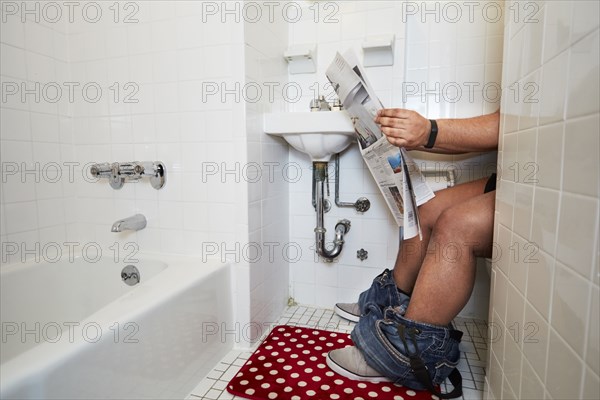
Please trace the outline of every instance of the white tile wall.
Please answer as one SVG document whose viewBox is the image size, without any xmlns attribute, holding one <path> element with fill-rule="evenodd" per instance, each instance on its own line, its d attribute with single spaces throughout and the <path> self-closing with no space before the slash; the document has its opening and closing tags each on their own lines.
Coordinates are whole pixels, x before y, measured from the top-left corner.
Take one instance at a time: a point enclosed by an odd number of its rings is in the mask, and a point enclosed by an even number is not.
<svg viewBox="0 0 600 400">
<path fill-rule="evenodd" d="M 507 58 L 504 63 L 500 160 L 504 171 L 497 195 L 496 228 L 499 249 L 493 269 L 493 294 L 489 317 L 499 335 L 497 342 L 491 342 L 487 381 L 488 398 L 598 398 L 600 394 L 598 361 L 598 275 L 599 206 L 598 175 L 600 159 L 598 137 L 599 108 L 598 97 L 598 3 L 584 1 L 532 2 L 528 13 L 532 19 L 506 18 L 504 51 Z M 510 2 L 505 5 L 505 10 L 518 10 L 524 3 Z M 515 88 L 534 84 L 515 98 Z"/>
</svg>

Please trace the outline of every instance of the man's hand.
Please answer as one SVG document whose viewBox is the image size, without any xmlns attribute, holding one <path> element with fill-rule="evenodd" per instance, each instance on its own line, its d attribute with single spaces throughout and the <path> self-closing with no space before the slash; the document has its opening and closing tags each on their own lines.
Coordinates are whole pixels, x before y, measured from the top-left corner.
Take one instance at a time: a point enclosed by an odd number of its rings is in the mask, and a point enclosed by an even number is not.
<svg viewBox="0 0 600 400">
<path fill-rule="evenodd" d="M 375 122 L 381 126 L 381 130 L 385 134 L 388 141 L 393 145 L 399 147 L 404 147 L 409 150 L 419 148 L 427 144 L 431 128 L 431 122 L 415 111 L 397 108 L 393 109 L 383 109 L 378 112 Z"/>
</svg>

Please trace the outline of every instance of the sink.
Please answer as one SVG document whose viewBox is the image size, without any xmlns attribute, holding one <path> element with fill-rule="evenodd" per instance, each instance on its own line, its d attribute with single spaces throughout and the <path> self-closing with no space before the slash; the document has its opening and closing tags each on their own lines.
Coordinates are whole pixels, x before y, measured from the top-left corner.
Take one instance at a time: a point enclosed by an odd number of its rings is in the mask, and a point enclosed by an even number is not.
<svg viewBox="0 0 600 400">
<path fill-rule="evenodd" d="M 341 152 L 356 140 L 354 128 L 350 118 L 346 111 L 318 111 L 314 112 L 293 112 L 264 114 L 264 129 L 267 134 L 283 137 L 293 148 L 310 156 L 313 162 L 319 161 L 328 162 L 334 154 Z"/>
</svg>

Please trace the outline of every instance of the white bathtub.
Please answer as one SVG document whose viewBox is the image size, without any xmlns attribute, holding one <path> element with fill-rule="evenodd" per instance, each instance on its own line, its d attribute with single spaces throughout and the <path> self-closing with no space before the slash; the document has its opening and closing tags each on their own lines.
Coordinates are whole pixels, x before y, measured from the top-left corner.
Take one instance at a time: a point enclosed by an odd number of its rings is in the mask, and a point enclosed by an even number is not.
<svg viewBox="0 0 600 400">
<path fill-rule="evenodd" d="M 0 378 L 0 398 L 106 399 L 111 398 L 184 398 L 200 380 L 233 347 L 214 332 L 214 326 L 229 326 L 232 321 L 232 311 L 230 267 L 216 262 L 202 263 L 200 259 L 179 256 L 137 255 L 138 263 L 115 262 L 111 257 L 95 263 L 87 263 L 81 258 L 53 263 L 3 266 L 0 272 L 1 319 L 2 327 Z M 121 280 L 120 271 L 127 264 L 134 264 L 140 270 L 141 282 L 134 286 L 127 286 Z"/>
</svg>

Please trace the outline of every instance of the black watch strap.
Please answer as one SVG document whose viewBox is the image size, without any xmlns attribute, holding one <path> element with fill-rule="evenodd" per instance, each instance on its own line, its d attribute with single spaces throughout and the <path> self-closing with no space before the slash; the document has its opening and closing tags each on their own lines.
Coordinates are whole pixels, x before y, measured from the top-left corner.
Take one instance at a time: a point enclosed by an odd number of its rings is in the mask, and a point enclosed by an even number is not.
<svg viewBox="0 0 600 400">
<path fill-rule="evenodd" d="M 433 148 L 437 137 L 438 132 L 438 128 L 437 123 L 435 120 L 430 120 L 431 124 L 431 129 L 428 141 L 425 147 L 429 149 Z"/>
</svg>

